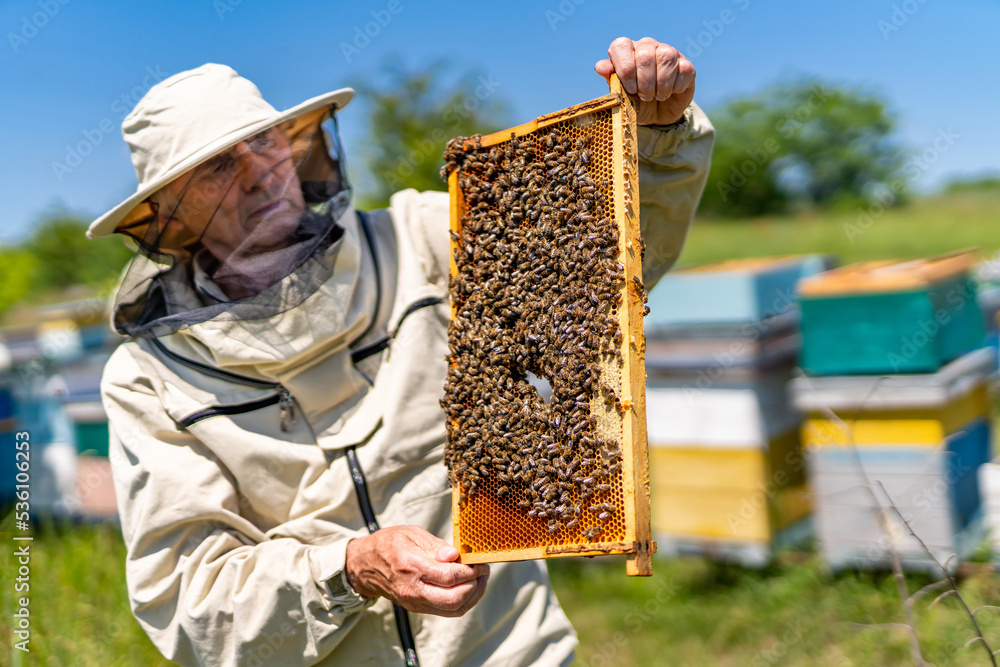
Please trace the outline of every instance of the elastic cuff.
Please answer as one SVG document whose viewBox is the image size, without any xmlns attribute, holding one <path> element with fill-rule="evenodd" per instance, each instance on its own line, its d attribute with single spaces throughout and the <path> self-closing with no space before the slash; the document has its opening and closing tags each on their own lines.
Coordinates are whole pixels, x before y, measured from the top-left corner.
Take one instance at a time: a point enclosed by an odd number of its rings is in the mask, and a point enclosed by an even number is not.
<svg viewBox="0 0 1000 667">
<path fill-rule="evenodd" d="M 339 574 L 326 581 L 327 586 L 330 591 L 333 598 L 337 600 L 349 600 L 351 605 L 360 605 L 361 609 L 372 605 L 378 598 L 369 598 L 356 593 L 350 585 L 347 579 L 346 570 L 342 570 Z"/>
<path fill-rule="evenodd" d="M 656 156 L 661 156 L 671 154 L 675 151 L 678 145 L 686 136 L 693 123 L 694 110 L 690 104 L 684 111 L 681 120 L 670 125 L 651 125 L 637 126 L 637 137 L 638 153 L 640 158 L 649 160 Z"/>
<path fill-rule="evenodd" d="M 674 123 L 666 125 L 648 125 L 642 126 L 661 132 L 673 132 L 682 133 L 687 128 L 690 123 L 691 115 L 691 107 L 688 106 L 680 119 Z"/>
<path fill-rule="evenodd" d="M 324 607 L 328 610 L 335 606 L 339 607 L 346 613 L 353 613 L 369 607 L 375 603 L 376 598 L 367 598 L 356 593 L 347 582 L 345 568 L 347 540 L 342 540 L 332 544 L 316 547 L 310 551 L 310 561 L 313 577 L 323 594 L 322 599 Z"/>
</svg>

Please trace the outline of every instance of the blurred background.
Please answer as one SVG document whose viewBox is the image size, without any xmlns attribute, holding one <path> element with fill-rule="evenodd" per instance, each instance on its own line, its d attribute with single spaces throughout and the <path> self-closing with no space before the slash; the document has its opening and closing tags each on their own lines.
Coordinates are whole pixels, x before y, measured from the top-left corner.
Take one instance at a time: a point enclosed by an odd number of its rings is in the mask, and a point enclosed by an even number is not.
<svg viewBox="0 0 1000 667">
<path fill-rule="evenodd" d="M 646 329 L 653 524 L 661 551 L 651 580 L 626 580 L 620 563 L 570 560 L 549 565 L 557 592 L 581 636 L 580 665 L 663 664 L 704 665 L 994 664 L 986 653 L 1000 649 L 1000 611 L 977 608 L 1000 601 L 1000 474 L 994 460 L 997 307 L 1000 298 L 1000 134 L 997 130 L 1000 5 L 983 1 L 851 0 L 833 4 L 731 0 L 685 3 L 552 0 L 496 4 L 381 0 L 349 4 L 208 0 L 150 3 L 74 0 L 5 1 L 0 6 L 4 212 L 0 222 L 0 483 L 4 541 L 13 545 L 14 432 L 31 432 L 33 529 L 31 654 L 13 648 L 14 569 L 3 566 L 0 648 L 13 664 L 92 665 L 165 664 L 129 613 L 99 383 L 101 368 L 119 341 L 107 324 L 106 301 L 131 254 L 118 239 L 87 241 L 88 222 L 133 193 L 136 184 L 120 122 L 152 84 L 209 61 L 227 64 L 252 81 L 278 110 L 346 84 L 359 90 L 355 102 L 338 116 L 357 206 L 377 209 L 400 188 L 446 189 L 437 172 L 447 138 L 501 129 L 606 93 L 606 84 L 592 69 L 615 37 L 652 37 L 678 47 L 697 67 L 697 100 L 718 130 L 710 178 L 678 269 L 652 291 Z"/>
</svg>

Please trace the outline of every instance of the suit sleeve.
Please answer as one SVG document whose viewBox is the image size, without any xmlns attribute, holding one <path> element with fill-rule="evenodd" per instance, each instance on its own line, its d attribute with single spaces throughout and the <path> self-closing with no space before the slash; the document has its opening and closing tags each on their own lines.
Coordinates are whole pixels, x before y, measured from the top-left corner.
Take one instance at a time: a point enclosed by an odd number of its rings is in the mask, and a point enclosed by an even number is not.
<svg viewBox="0 0 1000 667">
<path fill-rule="evenodd" d="M 360 611 L 373 603 L 355 594 L 341 579 L 347 542 L 353 535 L 346 532 L 325 545 L 309 545 L 288 537 L 272 539 L 240 514 L 240 498 L 229 474 L 205 445 L 175 425 L 125 344 L 110 359 L 101 386 L 111 431 L 110 454 L 123 532 L 127 547 L 126 576 L 133 613 L 159 650 L 170 659 L 184 665 L 313 664 L 334 648 Z"/>
<path fill-rule="evenodd" d="M 715 134 L 707 115 L 693 102 L 685 112 L 683 122 L 666 128 L 638 127 L 640 227 L 646 247 L 643 265 L 643 276 L 646 289 L 651 289 L 674 264 L 680 254 L 707 180 Z"/>
</svg>

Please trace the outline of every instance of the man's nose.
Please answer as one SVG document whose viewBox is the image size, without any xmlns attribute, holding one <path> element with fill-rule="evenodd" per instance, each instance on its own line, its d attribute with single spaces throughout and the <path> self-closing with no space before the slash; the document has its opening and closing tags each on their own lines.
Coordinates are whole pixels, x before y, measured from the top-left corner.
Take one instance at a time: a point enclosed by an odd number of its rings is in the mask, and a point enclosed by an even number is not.
<svg viewBox="0 0 1000 667">
<path fill-rule="evenodd" d="M 241 187 L 248 193 L 256 187 L 264 187 L 267 180 L 273 172 L 275 166 L 274 161 L 267 156 L 256 153 L 250 149 L 246 143 L 242 143 L 237 146 L 235 155 L 239 169 L 239 179 Z"/>
</svg>

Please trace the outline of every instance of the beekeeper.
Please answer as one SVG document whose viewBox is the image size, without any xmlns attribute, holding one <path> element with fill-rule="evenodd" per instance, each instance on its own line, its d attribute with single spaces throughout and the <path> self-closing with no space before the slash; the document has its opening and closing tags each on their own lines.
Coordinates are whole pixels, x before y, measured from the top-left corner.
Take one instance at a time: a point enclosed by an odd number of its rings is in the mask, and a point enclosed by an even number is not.
<svg viewBox="0 0 1000 667">
<path fill-rule="evenodd" d="M 578 640 L 552 592 L 543 562 L 466 566 L 451 545 L 451 496 L 442 460 L 445 432 L 440 400 L 446 371 L 448 307 L 448 195 L 405 190 L 392 197 L 389 209 L 364 213 L 352 207 L 335 115 L 355 96 L 350 88 L 327 93 L 280 113 L 266 103 L 256 87 L 227 66 L 210 64 L 169 77 L 152 88 L 122 123 L 139 183 L 137 192 L 91 225 L 91 238 L 121 233 L 137 251 L 116 295 L 112 324 L 129 339 L 111 356 L 101 384 L 111 432 L 111 457 L 127 555 L 126 574 L 133 613 L 165 656 L 184 665 L 324 664 L 557 665 L 569 663 Z M 706 179 L 714 130 L 693 101 L 695 72 L 690 62 L 667 44 L 619 38 L 595 69 L 606 79 L 615 71 L 638 100 L 641 215 L 646 244 L 645 284 L 652 285 L 677 258 Z"/>
</svg>

